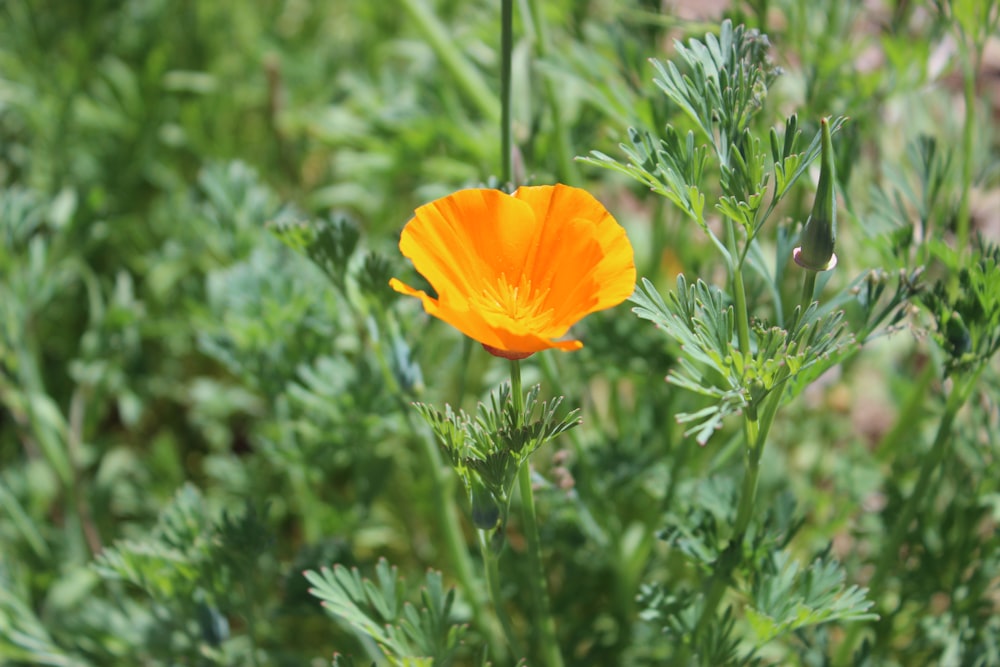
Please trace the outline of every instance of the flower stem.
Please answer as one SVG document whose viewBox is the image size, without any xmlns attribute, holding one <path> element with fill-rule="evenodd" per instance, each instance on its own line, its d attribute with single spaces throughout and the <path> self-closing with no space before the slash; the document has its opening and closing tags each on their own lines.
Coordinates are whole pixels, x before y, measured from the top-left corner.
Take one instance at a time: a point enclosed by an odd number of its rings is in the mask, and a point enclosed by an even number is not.
<svg viewBox="0 0 1000 667">
<path fill-rule="evenodd" d="M 801 308 L 800 315 L 800 319 L 805 312 L 814 300 L 815 289 L 816 285 L 816 271 L 809 270 L 805 270 L 805 274 L 803 282 L 803 289 L 800 301 Z M 797 328 L 798 322 L 793 322 L 792 328 Z"/>
<path fill-rule="evenodd" d="M 500 584 L 498 564 L 499 556 L 491 546 L 489 532 L 479 529 L 478 534 L 480 548 L 485 568 L 489 591 L 496 615 L 500 621 L 508 645 L 515 657 L 524 655 L 509 617 L 504 606 Z M 493 653 L 492 657 L 496 662 L 502 664 L 507 656 Z"/>
<path fill-rule="evenodd" d="M 760 468 L 760 462 L 769 429 L 780 402 L 784 378 L 779 376 L 771 393 L 764 399 L 763 410 L 758 413 L 756 406 L 748 405 L 744 415 L 744 476 L 737 508 L 737 513 L 730 542 L 717 561 L 697 624 L 693 630 L 693 640 L 697 639 L 707 628 L 730 583 L 732 574 L 741 561 L 743 541 L 754 511 Z M 749 318 L 742 273 L 740 264 L 734 259 L 731 265 L 736 323 L 739 349 L 743 354 L 750 354 Z M 732 257 L 739 257 L 735 233 L 734 224 L 730 220 L 727 225 L 727 244 Z"/>
<path fill-rule="evenodd" d="M 501 182 L 502 186 L 513 185 L 512 160 L 513 145 L 512 139 L 511 93 L 513 34 L 513 0 L 502 0 L 501 9 L 501 92 L 500 96 L 501 108 Z"/>
<path fill-rule="evenodd" d="M 532 571 L 530 576 L 533 592 L 535 625 L 539 634 L 543 657 L 543 664 L 547 667 L 560 667 L 564 664 L 558 642 L 554 619 L 551 614 L 545 574 L 541 557 L 541 548 L 531 482 L 530 463 L 525 459 L 521 463 L 518 473 L 518 481 L 521 500 L 521 511 L 528 547 L 528 553 Z M 511 386 L 516 424 L 521 427 L 525 421 L 520 364 L 519 360 L 511 360 Z"/>
<path fill-rule="evenodd" d="M 524 398 L 522 390 L 522 384 L 520 366 L 520 360 L 511 360 L 511 390 L 513 403 L 515 410 L 515 417 L 517 426 L 523 426 L 525 417 L 524 412 Z"/>
<path fill-rule="evenodd" d="M 535 613 L 535 620 L 542 650 L 542 663 L 548 667 L 562 667 L 564 663 L 559 646 L 554 620 L 551 614 L 545 575 L 542 564 L 540 543 L 531 481 L 530 464 L 525 460 L 518 473 L 518 478 L 521 501 L 522 518 L 528 543 L 529 557 L 533 571 L 530 578 L 534 587 Z"/>
<path fill-rule="evenodd" d="M 881 458 L 893 456 L 904 446 L 908 446 L 916 436 L 914 432 L 921 422 L 926 412 L 926 394 L 938 372 L 929 358 L 924 364 L 924 368 L 917 380 L 910 385 L 912 388 L 909 396 L 895 420 L 894 426 L 883 436 L 876 449 Z"/>
<path fill-rule="evenodd" d="M 741 561 L 743 540 L 754 510 L 760 468 L 759 464 L 767 431 L 760 431 L 758 421 L 747 417 L 744 423 L 744 431 L 747 444 L 744 455 L 745 470 L 732 537 L 726 549 L 720 556 L 711 577 L 711 582 L 696 626 L 693 633 L 695 638 L 705 632 L 730 582 L 732 574 Z"/>
<path fill-rule="evenodd" d="M 960 253 L 965 253 L 968 246 L 971 220 L 970 207 L 970 198 L 974 157 L 974 145 L 976 118 L 976 72 L 978 68 L 977 57 L 967 45 L 963 35 L 959 35 L 960 55 L 962 62 L 963 87 L 965 110 L 962 139 L 961 192 L 957 221 L 957 248 Z"/>
<path fill-rule="evenodd" d="M 735 314 L 739 351 L 745 354 L 750 354 L 749 319 L 745 288 L 743 279 L 741 262 L 736 259 L 742 256 L 737 246 L 735 230 L 735 223 L 728 219 L 726 223 L 727 245 L 731 257 L 730 268 L 732 274 Z"/>
</svg>

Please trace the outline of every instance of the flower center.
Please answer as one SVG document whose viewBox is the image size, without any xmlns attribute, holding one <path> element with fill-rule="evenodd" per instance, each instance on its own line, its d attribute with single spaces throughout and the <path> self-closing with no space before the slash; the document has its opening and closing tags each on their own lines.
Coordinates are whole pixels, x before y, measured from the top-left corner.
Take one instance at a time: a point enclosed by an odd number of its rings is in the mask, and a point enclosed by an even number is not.
<svg viewBox="0 0 1000 667">
<path fill-rule="evenodd" d="M 486 286 L 477 300 L 479 305 L 483 310 L 505 316 L 528 330 L 539 330 L 551 319 L 552 308 L 545 308 L 545 298 L 547 291 L 533 290 L 530 280 L 522 276 L 517 284 L 510 284 L 505 274 L 501 274 L 498 281 L 494 284 Z"/>
</svg>

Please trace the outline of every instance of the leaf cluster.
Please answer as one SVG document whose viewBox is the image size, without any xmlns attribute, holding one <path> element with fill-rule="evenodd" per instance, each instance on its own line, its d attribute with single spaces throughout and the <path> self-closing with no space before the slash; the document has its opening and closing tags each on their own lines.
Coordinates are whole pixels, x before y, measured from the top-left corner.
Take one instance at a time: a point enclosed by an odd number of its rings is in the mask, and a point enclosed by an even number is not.
<svg viewBox="0 0 1000 667">
<path fill-rule="evenodd" d="M 735 318 L 732 306 L 722 291 L 700 280 L 690 286 L 682 274 L 677 279 L 677 290 L 664 299 L 650 282 L 644 279 L 632 299 L 637 317 L 651 321 L 680 346 L 679 362 L 667 380 L 690 391 L 712 398 L 714 404 L 694 413 L 678 414 L 680 423 L 692 423 L 686 434 L 694 434 L 699 443 L 704 444 L 721 425 L 725 417 L 745 409 L 756 411 L 772 392 L 792 387 L 791 395 L 840 359 L 840 355 L 851 348 L 854 339 L 847 333 L 841 312 L 825 314 L 814 303 L 803 313 L 795 312 L 791 330 L 757 323 L 752 330 L 751 349 L 743 352 L 735 342 Z"/>
<path fill-rule="evenodd" d="M 838 563 L 824 557 L 816 559 L 808 568 L 801 570 L 799 564 L 787 551 L 774 552 L 758 571 L 750 589 L 750 603 L 746 610 L 747 619 L 756 637 L 757 646 L 762 646 L 778 636 L 810 626 L 833 621 L 856 621 L 877 619 L 877 615 L 868 611 L 875 604 L 866 598 L 866 590 L 855 586 L 844 586 L 845 573 Z"/>
<path fill-rule="evenodd" d="M 946 274 L 922 294 L 920 300 L 934 321 L 934 338 L 947 356 L 945 368 L 947 374 L 964 372 L 986 365 L 1000 347 L 1000 247 L 980 239 L 971 259 L 966 261 L 960 252 L 942 244 L 933 244 L 934 255 L 944 266 Z"/>
<path fill-rule="evenodd" d="M 454 588 L 445 589 L 440 572 L 430 571 L 425 576 L 418 605 L 405 601 L 407 593 L 405 584 L 395 568 L 382 558 L 376 567 L 374 580 L 364 578 L 356 568 L 349 569 L 340 565 L 315 571 L 308 571 L 303 574 L 313 586 L 309 592 L 321 600 L 328 612 L 357 631 L 374 639 L 392 664 L 401 667 L 429 667 L 433 665 L 453 665 L 460 652 L 467 627 L 455 621 L 456 592 Z"/>
<path fill-rule="evenodd" d="M 559 416 L 562 396 L 539 402 L 540 385 L 531 386 L 523 397 L 523 412 L 513 401 L 510 384 L 503 384 L 498 390 L 490 393 L 489 403 L 480 403 L 474 415 L 446 406 L 443 412 L 430 405 L 419 403 L 415 406 L 438 440 L 468 492 L 476 525 L 484 530 L 505 526 L 513 488 L 518 472 L 538 448 L 579 424 L 578 409 Z"/>
<path fill-rule="evenodd" d="M 781 137 L 773 127 L 769 132 L 767 147 L 751 126 L 752 117 L 762 108 L 768 88 L 781 72 L 769 60 L 767 37 L 726 20 L 717 35 L 708 32 L 703 39 L 674 44 L 680 64 L 652 61 L 657 74 L 654 80 L 663 93 L 683 111 L 696 127 L 685 134 L 669 123 L 659 136 L 651 130 L 628 128 L 629 143 L 619 145 L 629 160 L 626 165 L 603 153 L 595 150 L 585 162 L 626 174 L 668 199 L 701 228 L 728 262 L 741 264 L 751 244 L 782 199 L 820 153 L 821 134 L 817 133 L 808 145 L 803 147 L 797 115 L 787 118 Z M 707 183 L 710 153 L 719 177 L 719 192 L 714 208 L 746 233 L 746 245 L 737 257 L 731 240 L 719 237 L 706 221 L 706 193 L 712 194 Z M 830 124 L 831 132 L 838 132 L 846 119 L 837 117 Z M 773 179 L 769 202 L 766 198 Z"/>
</svg>

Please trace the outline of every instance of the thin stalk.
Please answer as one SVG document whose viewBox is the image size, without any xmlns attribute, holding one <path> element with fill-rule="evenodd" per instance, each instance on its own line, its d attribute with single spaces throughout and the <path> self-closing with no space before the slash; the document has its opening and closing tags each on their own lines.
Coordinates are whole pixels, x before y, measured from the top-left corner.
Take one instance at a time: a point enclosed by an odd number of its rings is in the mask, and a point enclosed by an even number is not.
<svg viewBox="0 0 1000 667">
<path fill-rule="evenodd" d="M 79 385 L 74 391 L 70 402 L 69 420 L 66 438 L 67 454 L 72 466 L 73 482 L 70 490 L 75 508 L 86 542 L 93 556 L 97 556 L 103 549 L 103 545 L 100 533 L 95 523 L 86 492 L 83 471 L 83 433 L 88 389 Z"/>
<path fill-rule="evenodd" d="M 512 72 L 513 24 L 513 0 L 502 0 L 501 11 L 501 121 L 501 185 L 513 184 L 512 163 L 513 146 L 512 141 L 511 84 Z"/>
<path fill-rule="evenodd" d="M 241 586 L 243 594 L 245 607 L 245 611 L 242 615 L 246 624 L 247 634 L 250 640 L 249 657 L 249 661 L 250 667 L 258 667 L 260 663 L 257 654 L 260 643 L 258 638 L 255 608 L 256 596 L 250 592 L 250 588 L 255 580 L 251 576 L 243 581 Z"/>
<path fill-rule="evenodd" d="M 757 14 L 757 21 L 758 29 L 761 33 L 765 33 L 769 32 L 767 19 L 769 10 L 769 0 L 758 0 L 754 6 L 755 11 Z"/>
<path fill-rule="evenodd" d="M 739 350 L 745 354 L 750 354 L 749 318 L 746 300 L 746 296 L 741 263 L 734 259 L 741 256 L 737 245 L 735 230 L 735 223 L 731 220 L 726 220 L 727 245 L 732 259 L 730 269 L 732 273 L 735 314 Z"/>
<path fill-rule="evenodd" d="M 956 384 L 948 398 L 931 447 L 923 461 L 913 490 L 896 519 L 888 540 L 880 549 L 874 572 L 868 586 L 870 597 L 877 601 L 892 565 L 897 562 L 899 551 L 917 511 L 926 499 L 924 492 L 929 486 L 930 477 L 940 467 L 949 451 L 949 446 L 952 440 L 952 427 L 959 411 L 967 401 L 987 364 L 982 364 L 963 384 Z M 851 651 L 865 625 L 856 623 L 851 626 L 844 640 L 839 646 L 833 665 L 846 665 L 850 663 Z"/>
<path fill-rule="evenodd" d="M 964 101 L 965 109 L 962 140 L 961 195 L 957 220 L 957 248 L 960 253 L 965 253 L 968 246 L 971 222 L 970 201 L 974 155 L 974 143 L 976 120 L 976 80 L 977 60 L 960 34 L 959 40 L 962 64 Z"/>
<path fill-rule="evenodd" d="M 809 270 L 805 270 L 805 274 L 803 282 L 803 288 L 800 300 L 800 318 L 812 303 L 814 299 L 816 284 L 816 271 Z M 798 321 L 792 323 L 792 329 L 797 329 Z"/>
<path fill-rule="evenodd" d="M 712 576 L 699 619 L 694 629 L 694 640 L 705 631 L 729 585 L 732 574 L 742 558 L 742 543 L 755 506 L 759 474 L 759 464 L 766 436 L 766 427 L 762 432 L 756 409 L 749 405 L 744 413 L 744 475 L 732 537 L 726 549 L 720 557 Z M 749 317 L 740 262 L 733 260 L 730 266 L 732 274 L 735 315 L 739 348 L 742 353 L 750 354 Z M 727 243 L 731 257 L 740 257 L 733 221 L 727 221 Z M 770 419 L 765 424 L 770 425 Z"/>
<path fill-rule="evenodd" d="M 533 590 L 535 624 L 540 636 L 543 664 L 549 667 L 560 667 L 564 664 L 558 642 L 554 619 L 551 614 L 545 574 L 541 557 L 541 549 L 531 480 L 530 465 L 528 461 L 523 461 L 518 472 L 518 481 L 521 500 L 521 514 L 528 545 L 528 550 L 532 571 L 530 578 Z M 519 360 L 511 360 L 511 387 L 516 415 L 516 423 L 519 427 L 524 424 L 524 408 L 520 367 Z"/>
<path fill-rule="evenodd" d="M 559 646 L 554 619 L 551 614 L 546 581 L 541 558 L 541 550 L 531 480 L 530 466 L 526 461 L 521 467 L 518 473 L 522 518 L 528 545 L 528 550 L 532 568 L 531 582 L 534 589 L 535 611 L 534 615 L 542 652 L 542 663 L 548 667 L 563 667 L 564 663 Z"/>
<path fill-rule="evenodd" d="M 931 448 L 923 460 L 917 481 L 896 520 L 887 545 L 881 548 L 874 572 L 869 584 L 871 595 L 876 596 L 880 592 L 890 565 L 897 560 L 899 550 L 918 508 L 925 499 L 924 491 L 928 489 L 931 476 L 940 466 L 944 460 L 951 442 L 951 430 L 958 412 L 968 399 L 980 369 L 971 381 L 955 387 L 949 396 Z"/>
<path fill-rule="evenodd" d="M 510 368 L 511 376 L 511 384 L 512 400 L 514 401 L 516 425 L 519 427 L 524 424 L 524 397 L 522 391 L 522 385 L 520 365 L 520 360 L 511 360 Z"/>
<path fill-rule="evenodd" d="M 424 0 L 401 0 L 400 4 L 414 22 L 464 95 L 472 102 L 489 122 L 499 122 L 500 117 L 496 98 L 476 69 L 472 67 L 456 45 L 458 43 Z"/>
<path fill-rule="evenodd" d="M 733 536 L 726 549 L 720 557 L 717 568 L 712 573 L 711 580 L 699 618 L 694 630 L 694 636 L 698 637 L 705 629 L 712 618 L 729 585 L 731 576 L 742 557 L 742 544 L 754 510 L 760 469 L 759 464 L 763 446 L 763 440 L 757 430 L 757 422 L 747 418 L 744 424 L 746 438 L 754 437 L 753 444 L 745 449 L 745 470 L 733 532 Z"/>
<path fill-rule="evenodd" d="M 490 538 L 488 531 L 478 530 L 479 544 L 484 564 L 489 591 L 495 612 L 500 622 L 508 645 L 514 656 L 525 656 L 503 603 L 503 598 L 500 583 L 498 563 L 499 556 L 490 545 Z M 507 657 L 506 655 L 492 655 L 495 661 L 502 664 Z"/>
<path fill-rule="evenodd" d="M 713 617 L 730 583 L 731 577 L 742 558 L 742 545 L 755 509 L 760 469 L 760 463 L 769 432 L 781 403 L 785 381 L 789 374 L 785 366 L 779 373 L 769 394 L 764 398 L 762 406 L 759 410 L 749 405 L 745 412 L 744 425 L 744 466 L 745 470 L 733 530 L 733 536 L 712 575 L 711 582 L 694 633 L 696 639 Z M 734 305 L 740 349 L 749 351 L 749 320 L 740 265 L 735 265 L 733 271 Z M 815 288 L 816 272 L 807 271 L 804 280 L 801 302 L 803 311 L 811 303 Z M 736 254 L 735 232 L 731 222 L 727 230 L 727 239 L 731 254 Z"/>
</svg>

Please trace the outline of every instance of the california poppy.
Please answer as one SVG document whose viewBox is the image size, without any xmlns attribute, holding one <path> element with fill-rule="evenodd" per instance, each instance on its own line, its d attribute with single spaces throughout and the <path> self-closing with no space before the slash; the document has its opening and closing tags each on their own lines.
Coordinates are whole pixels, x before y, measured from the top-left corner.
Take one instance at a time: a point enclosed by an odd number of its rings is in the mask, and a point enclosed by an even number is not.
<svg viewBox="0 0 1000 667">
<path fill-rule="evenodd" d="M 518 360 L 545 349 L 577 350 L 583 346 L 579 340 L 557 340 L 586 315 L 619 304 L 633 293 L 636 278 L 633 250 L 625 232 L 603 206 L 586 191 L 564 185 L 521 187 L 512 196 L 494 189 L 464 189 L 420 207 L 401 233 L 400 249 L 437 293 L 437 299 L 394 278 L 389 283 L 396 291 L 419 298 L 428 314 L 447 322 L 497 356 Z"/>
</svg>

